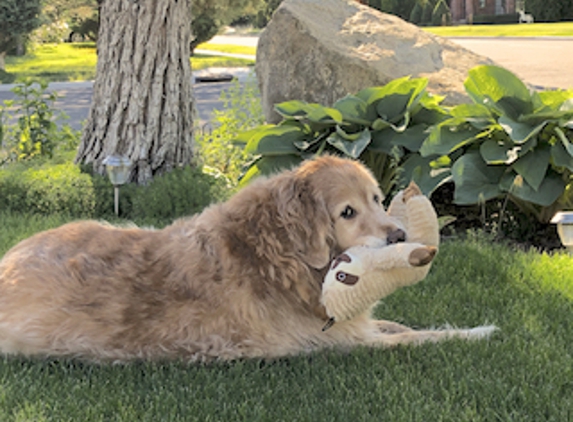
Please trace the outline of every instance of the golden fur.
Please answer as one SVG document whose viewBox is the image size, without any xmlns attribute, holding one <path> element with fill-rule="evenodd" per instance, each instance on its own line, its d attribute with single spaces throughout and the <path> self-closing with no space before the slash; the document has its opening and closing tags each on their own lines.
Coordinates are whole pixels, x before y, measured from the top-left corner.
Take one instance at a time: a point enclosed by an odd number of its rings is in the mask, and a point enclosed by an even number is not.
<svg viewBox="0 0 573 422">
<path fill-rule="evenodd" d="M 415 331 L 401 325 L 372 319 L 369 312 L 336 325 L 325 333 L 321 330 L 327 318 L 320 301 L 322 280 L 332 257 L 349 247 L 362 244 L 382 244 L 399 234 L 400 222 L 386 213 L 380 203 L 382 195 L 372 175 L 360 164 L 339 158 L 325 157 L 304 163 L 297 169 L 253 182 L 225 203 L 212 206 L 193 218 L 179 220 L 162 230 L 117 227 L 92 221 L 80 221 L 37 234 L 13 247 L 0 262 L 0 353 L 48 356 L 76 356 L 97 361 L 124 361 L 132 359 L 181 358 L 187 360 L 234 359 L 244 357 L 277 357 L 333 346 L 375 345 L 386 346 L 437 340 L 453 336 L 469 338 L 489 335 L 490 327 L 467 330 Z"/>
</svg>

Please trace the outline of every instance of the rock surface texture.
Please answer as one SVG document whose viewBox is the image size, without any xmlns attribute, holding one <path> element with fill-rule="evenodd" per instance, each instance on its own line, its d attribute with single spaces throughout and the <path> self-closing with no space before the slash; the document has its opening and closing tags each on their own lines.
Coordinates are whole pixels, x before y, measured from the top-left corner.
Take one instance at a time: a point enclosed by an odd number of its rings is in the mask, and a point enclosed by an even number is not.
<svg viewBox="0 0 573 422">
<path fill-rule="evenodd" d="M 274 104 L 293 99 L 330 105 L 340 98 L 366 87 L 383 85 L 396 78 L 410 75 L 414 77 L 427 77 L 429 81 L 428 90 L 433 93 L 446 96 L 445 104 L 454 104 L 467 101 L 463 84 L 469 69 L 481 64 L 492 64 L 492 61 L 443 38 L 427 33 L 395 16 L 383 13 L 352 0 L 284 0 L 260 37 L 257 50 L 256 72 L 261 92 L 264 113 L 268 122 L 275 123 L 281 119 L 274 109 Z"/>
</svg>

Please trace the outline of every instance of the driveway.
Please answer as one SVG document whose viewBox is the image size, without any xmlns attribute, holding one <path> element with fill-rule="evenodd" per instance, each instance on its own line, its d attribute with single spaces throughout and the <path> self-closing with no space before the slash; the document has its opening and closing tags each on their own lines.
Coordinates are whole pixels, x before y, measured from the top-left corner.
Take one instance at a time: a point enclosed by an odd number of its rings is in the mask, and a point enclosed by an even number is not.
<svg viewBox="0 0 573 422">
<path fill-rule="evenodd" d="M 500 65 L 512 71 L 523 80 L 537 87 L 573 89 L 573 37 L 541 37 L 539 38 L 450 38 L 450 40 L 478 54 L 488 57 Z"/>
</svg>

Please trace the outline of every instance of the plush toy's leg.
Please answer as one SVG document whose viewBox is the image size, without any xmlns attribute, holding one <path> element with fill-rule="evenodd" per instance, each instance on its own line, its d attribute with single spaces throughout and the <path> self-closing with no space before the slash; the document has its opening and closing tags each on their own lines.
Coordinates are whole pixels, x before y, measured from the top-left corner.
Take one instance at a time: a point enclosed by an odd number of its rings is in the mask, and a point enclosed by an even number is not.
<svg viewBox="0 0 573 422">
<path fill-rule="evenodd" d="M 415 345 L 430 342 L 436 342 L 452 338 L 458 338 L 471 340 L 476 339 L 481 339 L 489 337 L 492 333 L 496 331 L 497 327 L 493 326 L 481 326 L 469 329 L 460 329 L 448 328 L 436 330 L 407 330 L 395 333 L 380 333 L 373 344 L 385 347 L 391 347 L 401 345 Z"/>
</svg>

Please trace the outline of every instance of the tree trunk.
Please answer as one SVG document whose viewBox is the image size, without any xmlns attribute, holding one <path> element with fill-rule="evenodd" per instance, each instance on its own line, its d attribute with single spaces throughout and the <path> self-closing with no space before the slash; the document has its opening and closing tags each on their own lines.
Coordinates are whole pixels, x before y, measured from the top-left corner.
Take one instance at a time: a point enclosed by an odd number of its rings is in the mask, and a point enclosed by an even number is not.
<svg viewBox="0 0 573 422">
<path fill-rule="evenodd" d="M 155 175 L 168 171 L 174 167 L 192 163 L 193 125 L 192 111 L 193 103 L 190 58 L 190 38 L 191 0 L 105 0 L 101 3 L 100 16 L 101 22 L 98 40 L 98 61 L 91 108 L 75 162 L 92 163 L 95 171 L 103 174 L 105 169 L 102 162 L 107 156 L 114 154 L 127 156 L 134 164 L 130 180 L 145 184 Z"/>
<path fill-rule="evenodd" d="M 5 60 L 6 52 L 1 51 L 0 54 L 0 70 L 5 70 Z"/>
</svg>

